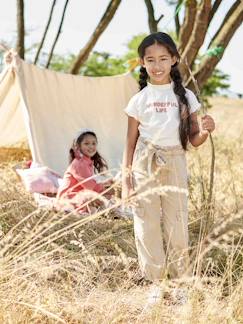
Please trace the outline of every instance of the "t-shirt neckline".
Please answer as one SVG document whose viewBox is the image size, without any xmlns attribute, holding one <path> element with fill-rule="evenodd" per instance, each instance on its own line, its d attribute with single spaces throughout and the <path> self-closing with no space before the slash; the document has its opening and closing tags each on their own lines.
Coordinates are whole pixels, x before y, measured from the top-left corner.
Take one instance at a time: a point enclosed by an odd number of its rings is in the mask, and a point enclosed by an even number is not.
<svg viewBox="0 0 243 324">
<path fill-rule="evenodd" d="M 173 89 L 173 82 L 172 82 L 165 84 L 158 85 L 152 84 L 149 82 L 147 82 L 148 89 L 149 88 L 157 90 L 168 90 Z"/>
</svg>

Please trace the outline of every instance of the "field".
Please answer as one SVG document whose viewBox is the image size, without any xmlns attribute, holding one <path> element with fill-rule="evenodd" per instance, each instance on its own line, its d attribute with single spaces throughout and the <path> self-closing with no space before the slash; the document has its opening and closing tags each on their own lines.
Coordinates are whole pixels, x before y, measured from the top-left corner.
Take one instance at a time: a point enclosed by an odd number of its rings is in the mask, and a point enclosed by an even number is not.
<svg viewBox="0 0 243 324">
<path fill-rule="evenodd" d="M 146 307 L 147 296 L 151 283 L 142 279 L 139 271 L 133 235 L 132 220 L 116 218 L 112 212 L 107 215 L 94 215 L 81 219 L 71 215 L 61 215 L 52 211 L 38 209 L 31 195 L 25 192 L 12 168 L 19 161 L 30 158 L 28 150 L 0 149 L 0 252 L 1 256 L 0 289 L 0 323 L 164 323 L 222 323 L 243 323 L 243 246 L 243 112 L 243 100 L 219 98 L 210 99 L 212 106 L 209 113 L 215 118 L 216 129 L 213 135 L 215 150 L 215 165 L 212 198 L 209 197 L 209 186 L 211 155 L 211 146 L 209 140 L 198 149 L 191 148 L 187 155 L 190 183 L 190 224 L 190 253 L 195 276 L 185 281 L 165 279 L 163 283 L 165 293 L 160 302 L 153 307 Z M 177 286 L 186 288 L 188 292 L 188 300 L 183 306 L 173 302 L 173 292 Z"/>
</svg>

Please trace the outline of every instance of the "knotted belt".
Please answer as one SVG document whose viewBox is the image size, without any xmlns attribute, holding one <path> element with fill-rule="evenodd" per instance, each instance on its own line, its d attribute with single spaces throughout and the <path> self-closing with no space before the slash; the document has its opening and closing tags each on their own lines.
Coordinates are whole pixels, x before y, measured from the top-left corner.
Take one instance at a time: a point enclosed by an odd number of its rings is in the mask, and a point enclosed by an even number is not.
<svg viewBox="0 0 243 324">
<path fill-rule="evenodd" d="M 170 146 L 162 147 L 158 145 L 152 143 L 146 139 L 139 136 L 137 144 L 137 149 L 143 154 L 139 154 L 139 158 L 144 159 L 142 158 L 147 158 L 148 161 L 147 166 L 147 171 L 149 176 L 153 175 L 152 174 L 152 169 L 153 161 L 155 161 L 157 167 L 162 167 L 166 165 L 166 151 L 167 153 L 174 150 L 184 150 L 179 146 Z"/>
</svg>

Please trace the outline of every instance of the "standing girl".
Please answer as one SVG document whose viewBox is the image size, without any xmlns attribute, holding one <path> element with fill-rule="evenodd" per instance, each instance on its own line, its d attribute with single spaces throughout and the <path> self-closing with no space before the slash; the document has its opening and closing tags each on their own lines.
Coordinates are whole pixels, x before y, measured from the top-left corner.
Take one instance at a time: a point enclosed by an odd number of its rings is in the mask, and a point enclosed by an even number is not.
<svg viewBox="0 0 243 324">
<path fill-rule="evenodd" d="M 180 277 L 188 272 L 189 261 L 188 250 L 188 221 L 187 198 L 187 170 L 185 152 L 187 148 L 188 141 L 195 147 L 201 145 L 215 128 L 213 119 L 208 115 L 202 117 L 201 128 L 199 128 L 196 111 L 201 107 L 192 91 L 183 87 L 182 80 L 178 67 L 180 57 L 175 44 L 169 35 L 158 31 L 146 37 L 141 43 L 138 49 L 141 64 L 139 81 L 140 91 L 130 99 L 125 111 L 128 116 L 128 126 L 126 146 L 124 154 L 123 166 L 126 170 L 123 177 L 123 197 L 127 197 L 135 190 L 138 195 L 136 205 L 134 209 L 134 227 L 135 239 L 140 267 L 144 276 L 152 281 L 162 279 L 167 268 L 171 277 Z M 164 250 L 160 222 L 162 211 L 162 217 L 164 234 L 168 255 Z M 151 188 L 145 198 L 139 198 L 139 193 Z M 165 185 L 163 193 L 155 189 Z M 169 262 L 166 267 L 166 258 Z"/>
<path fill-rule="evenodd" d="M 107 169 L 107 164 L 98 152 L 97 149 L 97 138 L 95 133 L 89 129 L 81 129 L 73 143 L 73 144 L 69 152 L 69 156 L 70 164 L 65 172 L 63 182 L 59 189 L 57 194 L 58 208 L 70 211 L 74 209 L 80 212 L 94 212 L 96 207 L 101 203 L 98 199 L 89 205 L 82 206 L 88 201 L 95 197 L 97 193 L 101 193 L 108 187 L 111 185 L 111 181 L 107 181 L 99 184 L 94 178 L 95 172 L 101 172 Z"/>
</svg>

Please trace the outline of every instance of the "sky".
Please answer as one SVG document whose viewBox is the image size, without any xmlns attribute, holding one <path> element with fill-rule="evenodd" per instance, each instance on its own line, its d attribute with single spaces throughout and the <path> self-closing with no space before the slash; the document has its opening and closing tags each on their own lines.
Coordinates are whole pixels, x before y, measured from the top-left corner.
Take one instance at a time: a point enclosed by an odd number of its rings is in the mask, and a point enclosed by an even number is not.
<svg viewBox="0 0 243 324">
<path fill-rule="evenodd" d="M 64 55 L 68 53 L 77 54 L 88 40 L 103 14 L 110 0 L 70 0 L 67 9 L 61 35 L 55 49 L 55 54 L 60 54 Z M 108 52 L 115 56 L 123 55 L 126 51 L 126 45 L 133 36 L 142 33 L 149 33 L 147 18 L 147 12 L 144 0 L 122 0 L 120 5 L 113 19 L 99 39 L 93 50 L 99 51 Z M 243 61 L 242 57 L 243 49 L 243 24 L 238 29 L 225 51 L 224 55 L 217 67 L 226 73 L 230 75 L 230 90 L 237 93 L 243 93 L 242 77 L 243 71 Z M 53 0 L 25 0 L 25 26 L 27 32 L 25 40 L 27 47 L 39 42 L 42 36 Z M 14 46 L 16 38 L 16 0 L 0 0 L 0 40 L 8 43 Z M 173 7 L 168 5 L 165 0 L 153 0 L 156 15 L 165 14 L 158 27 L 162 31 L 174 30 Z M 49 52 L 58 28 L 65 0 L 57 0 L 52 21 L 43 50 Z M 206 46 L 213 36 L 215 31 L 220 24 L 228 9 L 235 0 L 224 0 L 215 17 L 212 24 L 209 29 L 206 37 L 205 44 L 202 48 L 202 53 L 205 52 Z"/>
</svg>

